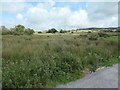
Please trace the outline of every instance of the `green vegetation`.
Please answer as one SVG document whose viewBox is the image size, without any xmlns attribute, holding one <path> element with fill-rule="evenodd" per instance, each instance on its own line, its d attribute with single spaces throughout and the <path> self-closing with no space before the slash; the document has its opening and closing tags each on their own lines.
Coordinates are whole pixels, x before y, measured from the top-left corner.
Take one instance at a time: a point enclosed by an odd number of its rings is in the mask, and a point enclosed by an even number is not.
<svg viewBox="0 0 120 90">
<path fill-rule="evenodd" d="M 120 62 L 118 59 L 119 58 L 113 58 L 110 60 L 105 62 L 105 66 L 112 66 L 112 65 Z"/>
<path fill-rule="evenodd" d="M 5 26 L 1 26 L 0 33 L 2 30 L 2 35 L 32 35 L 34 32 L 34 30 L 29 28 L 26 28 L 22 25 L 18 25 L 13 28 L 9 29 L 8 30 Z"/>
<path fill-rule="evenodd" d="M 54 33 L 59 32 L 54 28 L 50 29 L 45 33 Z"/>
<path fill-rule="evenodd" d="M 103 32 L 100 32 L 98 33 L 99 37 L 109 37 L 109 35 Z"/>
<path fill-rule="evenodd" d="M 96 33 L 90 32 L 92 33 L 88 33 L 85 35 L 72 35 L 68 34 L 64 35 L 34 35 L 31 36 L 27 35 L 14 36 L 10 35 L 3 35 L 3 39 L 2 37 L 3 43 L 2 59 L 3 65 L 3 88 L 36 88 L 49 87 L 53 87 L 61 83 L 65 83 L 83 77 L 85 73 L 89 71 L 93 71 L 93 72 L 98 68 L 102 66 L 110 66 L 115 63 L 118 63 L 118 52 L 119 54 L 118 47 L 118 39 L 117 41 L 118 36 L 100 37 L 98 33 Z"/>
<path fill-rule="evenodd" d="M 60 32 L 61 33 L 66 33 L 67 31 L 61 29 Z"/>
</svg>

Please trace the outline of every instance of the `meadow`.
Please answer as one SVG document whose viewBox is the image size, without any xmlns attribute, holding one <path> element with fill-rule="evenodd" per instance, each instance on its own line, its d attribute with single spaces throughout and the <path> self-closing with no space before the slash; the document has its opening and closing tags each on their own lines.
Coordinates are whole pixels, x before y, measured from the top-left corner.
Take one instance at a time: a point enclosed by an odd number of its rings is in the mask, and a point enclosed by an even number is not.
<svg viewBox="0 0 120 90">
<path fill-rule="evenodd" d="M 62 83 L 66 83 L 83 77 L 86 73 L 91 72 L 95 72 L 96 69 L 103 66 L 110 66 L 116 63 L 118 63 L 118 52 L 119 54 L 118 47 L 118 35 L 116 32 L 113 36 L 112 33 L 108 34 L 104 34 L 107 36 L 101 36 L 96 32 L 91 32 L 93 33 L 75 34 L 77 35 L 68 34 L 64 34 L 54 35 L 56 34 L 51 35 L 47 34 L 43 35 L 30 35 L 32 36 L 26 35 L 3 35 L 2 38 L 2 74 L 3 72 L 2 82 L 3 88 L 41 88 L 54 87 Z"/>
</svg>

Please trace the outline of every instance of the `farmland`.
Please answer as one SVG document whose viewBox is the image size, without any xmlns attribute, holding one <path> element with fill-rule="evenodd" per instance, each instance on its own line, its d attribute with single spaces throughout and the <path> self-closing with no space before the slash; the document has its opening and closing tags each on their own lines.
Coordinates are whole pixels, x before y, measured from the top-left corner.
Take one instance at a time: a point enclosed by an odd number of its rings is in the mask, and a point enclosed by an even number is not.
<svg viewBox="0 0 120 90">
<path fill-rule="evenodd" d="M 3 35 L 2 38 L 2 49 L 3 79 L 3 88 L 11 87 L 12 88 L 17 88 L 15 87 L 22 88 L 41 88 L 54 87 L 59 84 L 64 83 L 75 80 L 79 78 L 82 78 L 85 74 L 89 72 L 93 72 L 98 68 L 102 66 L 110 66 L 114 64 L 114 63 L 118 63 L 118 34 L 116 33 L 113 34 L 113 32 L 105 34 L 107 36 L 100 36 L 98 33 L 100 32 L 93 32 L 89 33 L 85 32 L 86 33 L 78 32 L 80 33 L 72 34 L 35 34 L 30 36 L 28 35 Z"/>
</svg>

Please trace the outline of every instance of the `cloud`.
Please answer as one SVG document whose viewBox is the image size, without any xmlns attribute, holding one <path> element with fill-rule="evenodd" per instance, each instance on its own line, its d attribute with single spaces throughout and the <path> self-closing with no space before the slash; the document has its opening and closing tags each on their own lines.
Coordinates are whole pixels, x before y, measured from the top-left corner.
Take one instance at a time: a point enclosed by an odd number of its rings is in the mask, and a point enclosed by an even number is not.
<svg viewBox="0 0 120 90">
<path fill-rule="evenodd" d="M 87 5 L 87 10 L 89 21 L 90 19 L 91 26 L 97 26 L 95 27 L 101 26 L 108 27 L 113 26 L 117 26 L 118 22 L 118 3 L 116 2 L 98 2 L 100 3 L 96 2 L 89 2 Z"/>
<path fill-rule="evenodd" d="M 39 30 L 45 30 L 50 28 L 63 29 L 74 29 L 78 28 L 95 27 L 106 27 L 117 26 L 118 19 L 117 4 L 118 3 L 108 3 L 100 2 L 102 3 L 94 2 L 90 2 L 86 3 L 86 8 L 78 8 L 77 10 L 73 10 L 68 6 L 57 7 L 55 2 L 52 0 L 48 0 L 48 2 L 41 2 L 33 5 L 32 3 L 19 3 L 17 6 L 17 2 L 16 5 L 12 5 L 14 4 L 12 3 L 11 2 L 9 7 L 9 3 L 6 3 L 3 10 L 4 11 L 11 13 L 14 13 L 16 17 L 16 20 L 11 23 L 8 20 L 4 21 L 4 24 L 10 26 L 18 24 L 22 24 L 26 26 L 34 29 L 38 31 Z M 72 5 L 72 4 L 73 3 L 69 4 Z M 19 4 L 21 6 L 18 6 Z M 10 25 L 7 24 L 12 24 Z M 13 8 L 15 9 L 12 9 Z"/>
<path fill-rule="evenodd" d="M 118 3 L 116 2 L 98 2 L 100 3 L 96 2 L 91 2 L 93 3 L 88 3 L 88 8 L 87 6 L 88 10 L 87 8 L 88 15 L 90 19 L 94 20 L 98 19 L 96 20 L 107 18 L 112 16 L 118 14 Z"/>
<path fill-rule="evenodd" d="M 1 13 L 6 12 L 7 12 L 11 13 L 16 14 L 23 11 L 25 7 L 25 3 L 23 2 L 1 2 L 0 5 L 1 7 L 0 12 L 3 12 Z"/>
<path fill-rule="evenodd" d="M 77 28 L 86 27 L 89 23 L 88 24 L 88 19 L 87 12 L 84 10 L 79 9 L 79 11 L 72 11 L 69 7 L 65 6 L 67 7 L 54 7 L 54 3 L 50 8 L 47 8 L 47 7 L 51 5 L 51 3 L 47 3 L 48 6 L 46 7 L 46 5 L 45 7 L 46 3 L 38 3 L 37 5 L 30 8 L 29 9 L 26 16 L 27 22 L 31 23 L 29 24 L 34 24 L 38 26 L 40 30 L 41 29 L 48 29 L 54 27 L 58 29 L 64 28 L 63 29 Z"/>
<path fill-rule="evenodd" d="M 21 19 L 19 20 L 23 19 L 23 18 L 22 14 L 18 13 L 20 14 L 17 14 L 16 18 L 17 16 L 17 19 Z"/>
<path fill-rule="evenodd" d="M 89 23 L 88 18 L 87 12 L 84 10 L 78 10 L 80 11 L 76 11 L 72 14 L 71 12 L 72 15 L 68 18 L 68 25 L 71 26 L 78 28 L 82 27 L 80 28 L 87 27 Z"/>
</svg>

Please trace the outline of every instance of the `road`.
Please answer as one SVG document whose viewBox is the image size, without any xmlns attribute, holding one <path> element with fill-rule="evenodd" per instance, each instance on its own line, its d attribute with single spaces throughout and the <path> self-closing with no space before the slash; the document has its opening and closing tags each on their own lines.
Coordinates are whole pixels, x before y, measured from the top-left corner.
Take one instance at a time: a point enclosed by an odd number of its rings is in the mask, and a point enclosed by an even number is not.
<svg viewBox="0 0 120 90">
<path fill-rule="evenodd" d="M 93 73 L 87 75 L 83 78 L 79 80 L 71 82 L 65 85 L 60 85 L 56 88 L 118 88 L 118 64 L 115 64 L 117 65 L 113 65 L 112 67 L 106 67 L 99 70 Z"/>
</svg>

